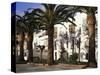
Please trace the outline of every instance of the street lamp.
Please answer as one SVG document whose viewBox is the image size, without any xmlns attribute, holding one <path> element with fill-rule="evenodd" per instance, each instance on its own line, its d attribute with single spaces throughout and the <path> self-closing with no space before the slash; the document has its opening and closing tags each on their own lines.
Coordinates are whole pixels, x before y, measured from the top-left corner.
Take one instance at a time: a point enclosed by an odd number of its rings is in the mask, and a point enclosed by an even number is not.
<svg viewBox="0 0 100 75">
<path fill-rule="evenodd" d="M 72 43 L 72 55 L 74 52 L 74 42 L 75 34 L 73 33 L 71 33 Z"/>
<path fill-rule="evenodd" d="M 79 51 L 79 63 L 80 61 L 80 49 L 81 43 L 80 45 L 81 41 L 81 27 L 79 30 L 79 39 L 78 43 Z"/>
<path fill-rule="evenodd" d="M 45 48 L 45 46 L 43 45 L 38 45 L 39 49 L 40 47 L 41 53 L 41 64 L 42 62 L 42 55 L 43 51 Z"/>
<path fill-rule="evenodd" d="M 69 29 L 70 35 L 72 42 L 72 46 L 71 44 L 72 50 L 72 55 L 74 52 L 74 44 L 75 32 L 75 25 L 71 24 L 70 26 L 69 24 Z"/>
</svg>

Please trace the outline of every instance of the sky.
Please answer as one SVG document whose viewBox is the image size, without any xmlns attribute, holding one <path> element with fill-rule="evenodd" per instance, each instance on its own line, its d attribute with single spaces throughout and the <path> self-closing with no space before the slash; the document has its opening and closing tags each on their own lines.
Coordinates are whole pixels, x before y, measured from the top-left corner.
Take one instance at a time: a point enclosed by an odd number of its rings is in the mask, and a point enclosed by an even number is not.
<svg viewBox="0 0 100 75">
<path fill-rule="evenodd" d="M 25 11 L 29 8 L 43 8 L 43 6 L 39 3 L 34 3 L 22 2 L 16 2 L 16 14 L 21 15 L 21 16 L 24 15 L 24 11 Z"/>
<path fill-rule="evenodd" d="M 16 14 L 22 16 L 24 15 L 24 11 L 25 11 L 30 8 L 40 8 L 44 9 L 44 7 L 40 4 L 42 3 L 36 3 L 22 2 L 16 2 Z M 86 14 L 78 13 L 76 13 L 75 19 L 76 19 L 75 23 L 77 24 L 77 27 L 80 27 L 80 24 L 82 24 L 83 19 L 86 18 Z M 14 5 L 14 7 L 15 7 L 15 6 Z"/>
<path fill-rule="evenodd" d="M 44 9 L 44 7 L 40 4 L 42 3 L 36 3 L 22 2 L 16 2 L 16 9 L 16 14 L 21 15 L 19 16 L 23 16 L 24 15 L 24 11 L 25 11 L 30 8 L 40 8 Z M 82 23 L 83 19 L 86 18 L 86 14 L 84 13 L 76 13 L 76 16 L 74 18 L 77 20 L 75 21 L 77 25 L 83 24 Z M 14 7 L 15 7 L 14 5 L 13 7 Z M 15 8 L 13 8 L 14 10 Z"/>
</svg>

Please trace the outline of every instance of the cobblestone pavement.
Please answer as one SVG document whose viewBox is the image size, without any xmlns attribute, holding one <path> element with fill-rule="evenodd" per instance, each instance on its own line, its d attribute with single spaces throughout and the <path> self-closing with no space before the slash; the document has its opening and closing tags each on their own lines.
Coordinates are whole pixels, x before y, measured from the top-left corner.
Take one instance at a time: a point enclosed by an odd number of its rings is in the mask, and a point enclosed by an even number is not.
<svg viewBox="0 0 100 75">
<path fill-rule="evenodd" d="M 46 64 L 45 65 L 41 64 L 16 64 L 16 72 L 20 73 L 25 72 L 33 72 L 46 71 L 50 71 L 63 70 L 77 69 L 81 69 L 87 65 L 82 65 L 68 64 L 60 64 L 49 66 Z"/>
</svg>

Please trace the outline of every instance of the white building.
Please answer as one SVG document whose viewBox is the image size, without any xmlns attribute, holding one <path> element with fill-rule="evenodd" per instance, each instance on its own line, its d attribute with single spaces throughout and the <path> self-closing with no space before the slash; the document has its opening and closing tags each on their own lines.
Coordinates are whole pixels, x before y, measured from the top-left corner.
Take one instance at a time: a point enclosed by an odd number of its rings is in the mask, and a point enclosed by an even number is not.
<svg viewBox="0 0 100 75">
<path fill-rule="evenodd" d="M 70 30 L 70 27 L 72 24 L 68 22 L 69 23 L 63 22 L 64 25 L 58 24 L 54 25 L 54 60 L 59 60 L 61 56 L 62 48 L 60 47 L 64 46 L 63 47 L 66 52 L 64 55 L 65 60 L 67 60 L 70 56 L 70 54 L 71 56 L 74 49 L 74 52 L 79 53 L 79 49 L 76 44 L 76 40 L 80 38 L 79 37 L 81 38 L 80 55 L 80 61 L 82 61 L 87 62 L 86 57 L 87 52 L 88 54 L 88 36 L 86 30 L 84 30 L 86 27 L 87 26 L 86 21 L 86 14 L 80 14 L 78 13 L 79 16 L 74 17 L 76 18 L 75 24 L 76 23 L 77 26 L 74 28 L 75 33 L 71 34 L 69 30 Z M 47 59 L 48 53 L 48 38 L 47 31 L 45 30 L 41 30 L 38 32 L 34 32 L 33 43 L 33 57 L 37 57 L 41 58 L 41 51 L 39 47 L 37 46 L 42 45 L 46 46 L 45 47 L 45 50 L 44 48 L 42 55 L 43 59 Z M 73 50 L 72 44 L 73 40 L 72 42 L 72 35 L 74 38 L 74 48 Z M 81 32 L 80 36 L 77 37 L 77 36 L 81 27 Z M 25 41 L 25 44 L 24 49 L 28 50 L 27 49 L 26 45 L 27 45 Z M 18 49 L 19 52 L 19 45 L 17 49 Z"/>
<path fill-rule="evenodd" d="M 73 50 L 72 47 L 72 43 L 71 36 L 70 31 L 69 33 L 71 23 L 69 23 L 63 22 L 64 26 L 60 24 L 58 24 L 54 25 L 54 60 L 59 60 L 59 59 L 61 55 L 61 50 L 62 52 L 61 46 L 63 46 L 65 51 L 68 52 L 64 55 L 65 57 L 67 61 L 68 56 L 69 58 L 71 54 L 72 55 Z M 80 34 L 81 40 L 81 42 L 80 51 L 81 49 L 80 54 L 80 61 L 86 61 L 87 63 L 86 56 L 86 55 L 88 48 L 85 47 L 85 44 L 89 42 L 87 42 L 88 38 L 88 35 L 84 35 L 85 31 L 84 30 L 86 26 L 86 14 L 83 13 L 83 14 L 76 13 L 80 16 L 76 16 L 76 18 L 75 16 L 76 20 L 75 22 L 77 26 L 75 28 L 75 33 L 71 35 L 74 37 L 74 52 L 79 53 L 79 48 L 75 45 L 77 37 L 76 39 L 76 37 L 79 29 L 81 28 L 81 36 Z M 48 35 L 45 34 L 48 33 L 44 30 L 43 32 L 42 30 L 38 33 L 34 33 L 34 44 L 37 45 L 45 45 L 45 48 L 43 52 L 43 59 L 47 59 L 48 49 Z M 40 52 L 41 51 L 37 50 L 38 49 L 34 47 L 36 51 L 32 52 L 35 53 L 32 55 L 37 56 L 41 57 L 40 56 Z M 67 39 L 66 37 L 67 34 Z"/>
</svg>

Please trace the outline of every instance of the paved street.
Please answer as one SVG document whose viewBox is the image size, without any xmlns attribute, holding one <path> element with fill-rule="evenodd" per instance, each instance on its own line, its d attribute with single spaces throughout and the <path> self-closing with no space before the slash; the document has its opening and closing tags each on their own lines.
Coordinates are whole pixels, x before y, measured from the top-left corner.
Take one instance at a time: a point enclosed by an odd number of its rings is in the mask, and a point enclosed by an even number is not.
<svg viewBox="0 0 100 75">
<path fill-rule="evenodd" d="M 47 65 L 39 64 L 16 64 L 16 72 L 20 73 L 23 72 L 33 72 L 46 71 L 50 71 L 63 70 L 77 69 L 81 69 L 87 65 L 77 65 L 73 64 L 75 65 L 71 64 L 61 64 L 49 66 L 46 64 Z"/>
</svg>

